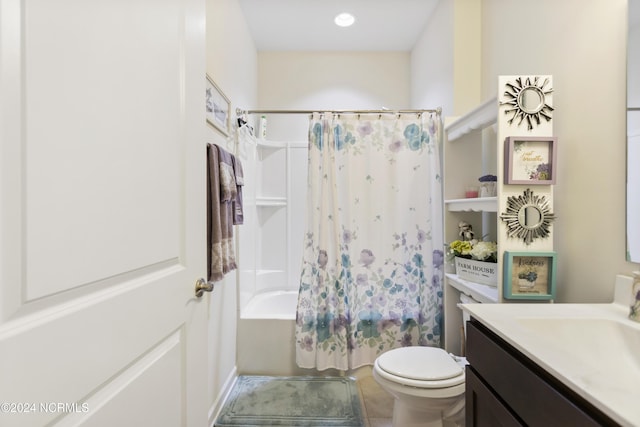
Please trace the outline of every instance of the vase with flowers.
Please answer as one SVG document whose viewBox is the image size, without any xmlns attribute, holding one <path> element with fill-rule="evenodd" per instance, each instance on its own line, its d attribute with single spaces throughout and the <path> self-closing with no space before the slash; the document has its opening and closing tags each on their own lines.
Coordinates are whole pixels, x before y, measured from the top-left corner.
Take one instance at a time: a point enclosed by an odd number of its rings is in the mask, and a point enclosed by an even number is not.
<svg viewBox="0 0 640 427">
<path fill-rule="evenodd" d="M 469 241 L 456 240 L 450 243 L 449 248 L 449 255 L 455 257 L 456 273 L 460 278 L 474 282 L 493 286 L 497 286 L 497 244 L 494 242 L 473 240 Z"/>
</svg>

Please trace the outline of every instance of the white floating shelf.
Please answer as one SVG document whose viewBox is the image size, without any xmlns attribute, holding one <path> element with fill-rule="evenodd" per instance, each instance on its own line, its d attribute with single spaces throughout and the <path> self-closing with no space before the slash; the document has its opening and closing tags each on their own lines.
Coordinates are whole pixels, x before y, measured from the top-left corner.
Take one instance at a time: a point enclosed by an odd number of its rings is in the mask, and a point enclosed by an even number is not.
<svg viewBox="0 0 640 427">
<path fill-rule="evenodd" d="M 472 297 L 477 301 L 484 303 L 497 303 L 499 299 L 497 287 L 490 286 L 469 281 L 459 278 L 457 274 L 446 273 L 446 275 L 451 286 L 457 289 L 463 293 Z"/>
<path fill-rule="evenodd" d="M 498 106 L 497 98 L 492 98 L 464 115 L 460 117 L 444 128 L 448 135 L 446 140 L 451 141 L 455 140 L 468 133 L 485 128 L 497 122 Z"/>
<path fill-rule="evenodd" d="M 308 146 L 308 141 L 275 141 L 263 139 L 257 139 L 257 145 L 261 147 L 270 148 L 275 148 L 275 149 L 291 147 L 292 148 L 304 148 Z"/>
<path fill-rule="evenodd" d="M 497 197 L 479 197 L 477 198 L 473 198 L 453 199 L 445 200 L 445 205 L 448 211 L 455 212 L 465 211 L 482 212 L 497 212 L 498 208 L 498 204 Z"/>
<path fill-rule="evenodd" d="M 259 138 L 261 139 L 257 139 L 257 142 L 258 146 L 262 147 L 273 148 L 286 148 L 288 143 L 279 141 L 274 141 L 263 139 Z"/>
<path fill-rule="evenodd" d="M 259 197 L 257 198 L 256 199 L 256 206 L 268 207 L 273 206 L 273 207 L 280 206 L 286 206 L 287 202 L 286 198 L 282 197 Z"/>
<path fill-rule="evenodd" d="M 260 270 L 256 270 L 256 275 L 259 276 L 264 276 L 278 274 L 282 274 L 286 272 L 283 270 L 266 269 L 262 269 Z"/>
</svg>

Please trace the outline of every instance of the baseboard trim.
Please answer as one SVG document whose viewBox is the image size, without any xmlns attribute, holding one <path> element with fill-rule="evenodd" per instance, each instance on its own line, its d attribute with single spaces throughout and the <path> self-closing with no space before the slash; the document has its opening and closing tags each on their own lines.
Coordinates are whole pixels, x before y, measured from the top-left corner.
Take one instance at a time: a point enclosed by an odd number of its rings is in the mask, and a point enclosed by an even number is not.
<svg viewBox="0 0 640 427">
<path fill-rule="evenodd" d="M 233 370 L 230 373 L 227 378 L 221 391 L 216 398 L 213 403 L 209 410 L 208 417 L 210 427 L 214 427 L 215 422 L 224 404 L 238 377 L 237 366 L 234 366 Z"/>
</svg>

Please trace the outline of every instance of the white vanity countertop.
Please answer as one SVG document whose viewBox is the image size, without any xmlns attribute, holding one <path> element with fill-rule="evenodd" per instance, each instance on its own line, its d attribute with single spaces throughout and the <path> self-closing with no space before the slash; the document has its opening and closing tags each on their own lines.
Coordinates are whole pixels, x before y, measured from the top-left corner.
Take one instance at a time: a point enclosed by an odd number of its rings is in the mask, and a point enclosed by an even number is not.
<svg viewBox="0 0 640 427">
<path fill-rule="evenodd" d="M 463 304 L 461 307 L 499 336 L 621 425 L 626 426 L 640 426 L 640 324 L 627 319 L 628 307 L 616 304 Z"/>
</svg>

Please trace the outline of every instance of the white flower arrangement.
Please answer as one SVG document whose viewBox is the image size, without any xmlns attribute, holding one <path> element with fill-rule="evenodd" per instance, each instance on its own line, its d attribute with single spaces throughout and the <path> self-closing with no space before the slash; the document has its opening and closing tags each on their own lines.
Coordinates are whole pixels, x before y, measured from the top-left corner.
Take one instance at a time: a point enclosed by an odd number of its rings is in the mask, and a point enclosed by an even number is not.
<svg viewBox="0 0 640 427">
<path fill-rule="evenodd" d="M 470 241 L 462 241 L 458 240 L 454 241 L 449 245 L 454 256 L 464 258 L 480 261 L 497 263 L 497 243 L 485 241 L 478 241 L 474 239 Z"/>
</svg>

